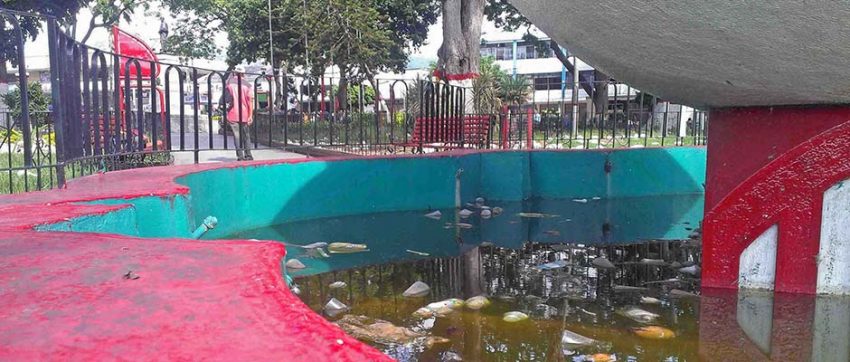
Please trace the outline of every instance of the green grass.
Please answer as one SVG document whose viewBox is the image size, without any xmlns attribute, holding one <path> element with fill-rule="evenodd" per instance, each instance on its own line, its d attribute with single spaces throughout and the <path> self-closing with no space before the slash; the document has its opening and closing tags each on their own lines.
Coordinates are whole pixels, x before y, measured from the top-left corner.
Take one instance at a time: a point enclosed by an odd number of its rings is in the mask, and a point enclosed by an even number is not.
<svg viewBox="0 0 850 362">
<path fill-rule="evenodd" d="M 56 170 L 54 166 L 47 166 L 53 164 L 53 157 L 45 157 L 37 158 L 34 156 L 34 165 L 29 168 L 24 168 L 24 158 L 22 153 L 0 153 L 0 194 L 6 194 L 40 190 L 55 187 L 56 183 Z"/>
</svg>

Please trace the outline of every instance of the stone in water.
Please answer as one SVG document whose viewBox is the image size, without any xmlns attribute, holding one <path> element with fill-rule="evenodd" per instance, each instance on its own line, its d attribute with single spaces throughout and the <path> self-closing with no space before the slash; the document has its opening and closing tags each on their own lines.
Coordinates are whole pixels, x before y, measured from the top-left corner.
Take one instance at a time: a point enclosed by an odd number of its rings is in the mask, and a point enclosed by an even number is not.
<svg viewBox="0 0 850 362">
<path fill-rule="evenodd" d="M 467 218 L 473 214 L 473 212 L 467 209 L 463 209 L 459 211 L 458 214 L 461 218 Z"/>
<path fill-rule="evenodd" d="M 292 269 L 303 269 L 307 267 L 302 262 L 297 259 L 289 259 L 285 264 L 287 268 Z"/>
<path fill-rule="evenodd" d="M 340 242 L 336 242 L 328 245 L 328 251 L 331 253 L 354 253 L 359 252 L 368 251 L 367 245 L 363 244 L 357 244 Z"/>
<path fill-rule="evenodd" d="M 343 288 L 347 285 L 345 282 L 341 281 L 338 281 L 331 283 L 329 286 L 330 289 L 339 289 Z"/>
<path fill-rule="evenodd" d="M 484 205 L 485 199 L 481 197 L 477 197 L 475 200 L 475 205 L 479 207 L 483 205 Z"/>
<path fill-rule="evenodd" d="M 467 308 L 474 310 L 479 310 L 491 304 L 490 300 L 484 296 L 476 296 L 466 300 L 465 304 L 466 304 Z"/>
<path fill-rule="evenodd" d="M 430 287 L 425 283 L 421 281 L 417 281 L 410 285 L 403 293 L 403 297 L 421 297 L 427 295 L 430 291 Z"/>
<path fill-rule="evenodd" d="M 445 300 L 431 303 L 426 306 L 428 308 L 435 311 L 439 310 L 443 308 L 449 308 L 453 310 L 462 308 L 464 304 L 463 300 L 455 298 L 451 298 Z"/>
<path fill-rule="evenodd" d="M 528 319 L 528 315 L 524 313 L 516 311 L 509 311 L 511 312 L 506 312 L 503 316 L 503 320 L 506 322 L 512 322 L 510 323 L 516 322 L 523 321 Z"/>
<path fill-rule="evenodd" d="M 493 207 L 492 210 L 492 212 L 494 216 L 498 216 L 498 215 L 502 214 L 503 210 L 503 208 L 499 207 Z"/>
<path fill-rule="evenodd" d="M 324 312 L 330 317 L 334 317 L 349 310 L 349 307 L 340 301 L 335 298 L 331 298 L 324 308 Z"/>
</svg>

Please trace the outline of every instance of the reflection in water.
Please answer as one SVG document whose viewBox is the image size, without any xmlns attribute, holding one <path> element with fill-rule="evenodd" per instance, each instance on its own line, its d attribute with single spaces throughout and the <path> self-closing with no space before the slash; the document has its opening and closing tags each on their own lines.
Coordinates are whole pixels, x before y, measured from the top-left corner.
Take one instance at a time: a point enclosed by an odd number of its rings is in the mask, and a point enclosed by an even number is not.
<svg viewBox="0 0 850 362">
<path fill-rule="evenodd" d="M 662 360 L 671 357 L 687 360 L 697 360 L 697 303 L 694 297 L 669 295 L 671 290 L 695 292 L 696 279 L 682 275 L 669 266 L 646 265 L 640 262 L 643 258 L 677 260 L 681 263 L 698 262 L 699 255 L 692 243 L 672 242 L 655 242 L 637 245 L 610 245 L 595 247 L 566 244 L 529 243 L 518 250 L 486 246 L 469 248 L 461 256 L 437 258 L 400 263 L 382 264 L 298 278 L 304 302 L 318 312 L 332 296 L 351 306 L 350 314 L 370 316 L 434 336 L 449 338 L 449 343 L 428 348 L 422 342 L 403 345 L 373 344 L 393 357 L 402 360 L 441 360 L 447 352 L 455 353 L 467 360 L 560 360 L 597 353 L 615 354 L 619 359 Z M 639 305 L 641 296 L 651 296 L 663 300 L 661 305 L 642 305 L 643 309 L 661 315 L 655 324 L 670 328 L 679 335 L 675 339 L 666 341 L 643 339 L 629 330 L 643 325 L 617 313 L 624 306 Z M 467 298 L 482 294 L 489 296 L 493 304 L 479 311 L 466 309 L 445 316 L 423 319 L 413 316 L 413 312 L 430 302 L 453 298 Z M 598 345 L 564 351 L 560 341 L 564 329 L 604 342 Z M 431 293 L 425 298 L 405 298 L 400 295 L 408 286 L 419 279 L 432 287 Z M 590 266 L 591 259 L 601 254 L 607 255 L 618 268 L 611 270 L 598 270 Z M 512 310 L 521 311 L 532 317 L 526 322 L 509 323 L 502 321 L 502 314 Z M 537 266 L 554 260 L 564 260 L 567 265 L 561 269 L 542 271 Z M 336 281 L 345 281 L 346 289 L 331 289 L 327 286 Z M 622 291 L 624 285 L 648 289 Z"/>
<path fill-rule="evenodd" d="M 850 296 L 822 296 L 779 294 L 759 291 L 733 291 L 708 289 L 703 291 L 700 301 L 700 357 L 728 361 L 832 361 L 841 362 L 850 361 Z"/>
<path fill-rule="evenodd" d="M 352 308 L 347 314 L 377 318 L 433 336 L 446 337 L 450 342 L 428 346 L 422 338 L 406 344 L 372 344 L 399 360 L 448 360 L 457 356 L 467 360 L 581 360 L 593 353 L 615 354 L 618 360 L 666 361 L 850 361 L 850 297 L 822 297 L 710 290 L 698 291 L 700 254 L 700 240 L 676 241 L 693 235 L 702 215 L 702 199 L 696 195 L 675 197 L 602 200 L 579 203 L 568 200 L 540 200 L 492 205 L 505 208 L 503 215 L 486 220 L 477 215 L 461 221 L 473 225 L 470 229 L 443 228 L 455 210 L 442 210 L 443 218 L 435 221 L 422 216 L 430 210 L 339 217 L 295 222 L 239 233 L 230 237 L 286 241 L 289 258 L 299 258 L 308 268 L 292 272 L 302 290 L 302 300 L 318 312 L 333 296 Z M 466 309 L 440 317 L 422 319 L 412 315 L 415 310 L 431 302 L 452 298 L 466 298 L 484 294 L 494 303 L 478 312 Z M 652 324 L 669 328 L 677 335 L 668 341 L 637 337 L 630 329 L 643 325 L 618 313 L 626 306 L 637 306 L 660 317 Z M 294 245 L 336 241 L 368 244 L 370 252 L 321 257 Z M 585 347 L 561 346 L 561 335 L 564 329 L 603 342 Z M 431 293 L 423 298 L 403 298 L 400 293 L 418 279 L 430 285 Z M 519 310 L 531 316 L 530 320 L 514 323 L 503 322 L 502 313 Z M 611 270 L 592 267 L 592 259 L 603 255 L 616 266 Z M 525 218 L 517 216 L 521 211 L 557 215 L 549 218 Z M 563 267 L 541 271 L 538 265 L 561 260 Z M 641 304 L 642 296 L 660 299 L 660 304 Z M 330 283 L 345 282 L 345 288 L 330 289 Z"/>
</svg>

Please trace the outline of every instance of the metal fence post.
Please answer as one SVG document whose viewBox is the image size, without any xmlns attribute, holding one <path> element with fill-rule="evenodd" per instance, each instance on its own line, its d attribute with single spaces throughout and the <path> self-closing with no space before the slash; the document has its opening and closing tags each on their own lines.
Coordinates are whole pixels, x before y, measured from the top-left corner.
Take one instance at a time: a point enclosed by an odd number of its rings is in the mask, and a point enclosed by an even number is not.
<svg viewBox="0 0 850 362">
<path fill-rule="evenodd" d="M 15 16 L 8 16 L 9 20 L 13 27 L 17 29 L 16 40 L 18 45 L 17 50 L 20 97 L 21 106 L 20 125 L 23 134 L 24 152 L 24 159 L 25 167 L 29 168 L 33 166 L 32 157 L 32 139 L 29 109 L 28 84 L 27 77 L 27 70 L 25 58 L 25 46 L 23 32 L 19 22 Z"/>
<path fill-rule="evenodd" d="M 66 185 L 65 176 L 64 164 L 65 158 L 64 151 L 64 125 L 65 119 L 62 105 L 60 92 L 61 82 L 59 71 L 60 57 L 61 53 L 58 48 L 58 40 L 56 34 L 58 28 L 55 19 L 49 18 L 47 22 L 48 43 L 49 53 L 51 89 L 52 107 L 55 134 L 54 140 L 56 151 L 56 159 L 57 187 L 62 188 Z"/>
</svg>

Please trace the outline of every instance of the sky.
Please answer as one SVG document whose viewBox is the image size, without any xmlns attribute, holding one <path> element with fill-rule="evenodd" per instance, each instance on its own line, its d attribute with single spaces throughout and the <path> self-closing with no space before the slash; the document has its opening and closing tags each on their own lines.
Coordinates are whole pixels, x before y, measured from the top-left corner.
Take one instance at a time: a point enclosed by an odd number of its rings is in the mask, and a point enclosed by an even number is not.
<svg viewBox="0 0 850 362">
<path fill-rule="evenodd" d="M 119 24 L 121 28 L 147 42 L 156 52 L 160 48 L 159 34 L 160 18 L 164 18 L 168 26 L 173 26 L 175 21 L 166 10 L 154 4 L 149 11 L 140 10 L 133 14 L 129 23 L 123 22 Z M 442 24 L 439 18 L 437 22 L 429 28 L 427 40 L 423 46 L 410 53 L 411 67 L 425 67 L 429 62 L 437 60 L 437 53 L 442 41 Z M 31 63 L 46 62 L 48 53 L 46 37 L 43 33 L 34 41 L 28 42 L 26 49 L 28 58 L 35 58 Z M 88 42 L 90 46 L 101 49 L 110 49 L 110 38 L 108 30 L 103 28 L 98 28 L 93 33 Z M 77 32 L 77 39 L 82 38 L 86 31 L 92 15 L 88 9 L 82 9 L 77 18 L 78 27 Z M 482 36 L 486 37 L 504 33 L 493 24 L 485 19 L 482 28 Z M 226 34 L 219 34 L 215 40 L 216 45 L 221 49 L 220 60 L 224 58 L 223 51 L 229 43 Z"/>
</svg>

